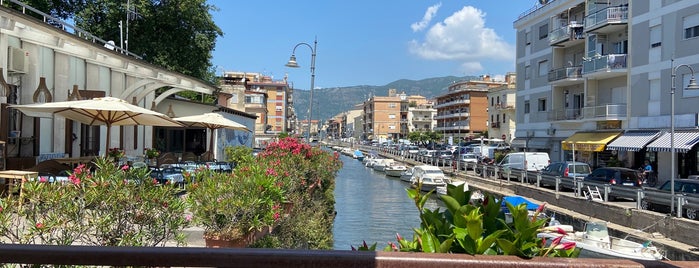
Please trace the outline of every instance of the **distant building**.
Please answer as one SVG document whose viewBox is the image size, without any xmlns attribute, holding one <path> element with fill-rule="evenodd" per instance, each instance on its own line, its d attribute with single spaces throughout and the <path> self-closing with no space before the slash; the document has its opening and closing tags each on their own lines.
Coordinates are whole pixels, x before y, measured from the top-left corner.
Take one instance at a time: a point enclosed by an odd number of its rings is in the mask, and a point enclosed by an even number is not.
<svg viewBox="0 0 699 268">
<path fill-rule="evenodd" d="M 491 88 L 487 94 L 488 100 L 488 113 L 489 117 L 488 122 L 488 130 L 489 138 L 503 139 L 508 144 L 513 140 L 516 125 L 515 120 L 516 116 L 515 112 L 516 94 L 516 73 L 508 73 L 505 77 L 505 85 L 499 87 Z"/>
<path fill-rule="evenodd" d="M 442 132 L 444 136 L 444 141 L 455 143 L 460 140 L 479 137 L 488 129 L 488 100 L 487 95 L 490 89 L 507 85 L 508 83 L 492 81 L 489 75 L 483 75 L 480 80 L 460 81 L 454 83 L 448 87 L 448 92 L 436 97 L 436 103 L 433 107 L 437 109 L 436 119 L 438 124 L 434 131 Z"/>
<path fill-rule="evenodd" d="M 426 99 L 421 96 L 408 96 L 404 93 L 397 94 L 397 89 L 389 89 L 388 96 L 384 97 L 376 96 L 370 98 L 362 104 L 362 116 L 361 120 L 362 126 L 362 134 L 360 139 L 365 140 L 375 140 L 380 141 L 406 138 L 410 130 L 411 124 L 408 118 L 410 102 L 416 103 L 426 103 Z"/>
</svg>

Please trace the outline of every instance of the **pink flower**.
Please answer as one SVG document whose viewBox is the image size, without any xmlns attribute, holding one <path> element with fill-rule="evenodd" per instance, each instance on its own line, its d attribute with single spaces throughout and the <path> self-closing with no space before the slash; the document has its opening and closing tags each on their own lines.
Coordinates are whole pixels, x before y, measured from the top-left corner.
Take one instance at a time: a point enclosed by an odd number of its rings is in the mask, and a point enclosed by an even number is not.
<svg viewBox="0 0 699 268">
<path fill-rule="evenodd" d="M 81 183 L 80 177 L 79 179 L 75 174 L 71 174 L 69 177 L 69 179 L 73 184 L 78 185 Z"/>
<path fill-rule="evenodd" d="M 36 228 L 40 229 L 44 228 L 44 224 L 40 222 L 36 223 Z"/>
<path fill-rule="evenodd" d="M 48 178 L 45 176 L 40 176 L 39 181 L 39 182 L 43 183 L 48 182 Z"/>
<path fill-rule="evenodd" d="M 125 165 L 121 167 L 121 170 L 125 171 L 129 169 L 129 166 L 127 165 Z"/>
<path fill-rule="evenodd" d="M 189 222 L 192 220 L 193 216 L 191 214 L 187 214 L 186 216 L 185 214 L 185 219 L 188 223 Z"/>
<path fill-rule="evenodd" d="M 572 242 L 566 242 L 556 246 L 555 249 L 562 250 L 568 250 L 576 247 L 576 243 L 571 241 Z"/>
</svg>

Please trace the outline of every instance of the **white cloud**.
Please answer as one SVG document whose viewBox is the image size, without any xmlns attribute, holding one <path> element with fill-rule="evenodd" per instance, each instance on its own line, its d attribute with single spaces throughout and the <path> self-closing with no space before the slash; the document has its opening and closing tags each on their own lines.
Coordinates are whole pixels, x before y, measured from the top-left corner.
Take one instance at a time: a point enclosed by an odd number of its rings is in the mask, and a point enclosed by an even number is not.
<svg viewBox="0 0 699 268">
<path fill-rule="evenodd" d="M 474 61 L 470 62 L 465 62 L 460 65 L 460 69 L 459 72 L 464 74 L 468 74 L 479 73 L 483 71 L 483 66 L 479 63 L 481 62 Z"/>
<path fill-rule="evenodd" d="M 437 12 L 441 6 L 441 3 L 428 7 L 421 21 L 411 24 L 411 29 L 412 27 L 413 32 L 416 32 L 424 30 L 429 24 L 434 16 Z"/>
<path fill-rule="evenodd" d="M 456 12 L 442 22 L 433 25 L 425 34 L 423 41 L 411 40 L 409 46 L 411 52 L 425 59 L 438 60 L 444 60 L 465 61 L 461 68 L 482 68 L 481 64 L 477 62 L 484 60 L 502 60 L 510 61 L 514 60 L 515 56 L 514 46 L 507 43 L 490 28 L 485 28 L 485 18 L 486 14 L 477 8 L 470 6 L 466 6 Z"/>
</svg>

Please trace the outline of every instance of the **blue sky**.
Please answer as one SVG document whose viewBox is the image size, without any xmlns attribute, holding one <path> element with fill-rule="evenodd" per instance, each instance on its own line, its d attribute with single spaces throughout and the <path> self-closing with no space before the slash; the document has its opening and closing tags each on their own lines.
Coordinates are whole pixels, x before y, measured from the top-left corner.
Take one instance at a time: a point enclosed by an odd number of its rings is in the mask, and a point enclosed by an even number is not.
<svg viewBox="0 0 699 268">
<path fill-rule="evenodd" d="M 411 79 L 415 80 L 452 75 L 457 76 L 490 74 L 497 77 L 514 70 L 516 32 L 512 26 L 518 15 L 534 6 L 539 0 L 485 0 L 463 1 L 383 0 L 326 1 L 318 0 L 272 0 L 248 1 L 208 0 L 220 10 L 212 12 L 215 23 L 223 30 L 224 36 L 218 39 L 213 56 L 213 62 L 219 74 L 224 71 L 257 72 L 272 76 L 277 80 L 288 74 L 289 80 L 296 89 L 308 89 L 310 85 L 311 48 L 300 46 L 296 49 L 297 60 L 301 68 L 288 68 L 284 66 L 296 44 L 303 42 L 313 45 L 314 37 L 318 40 L 317 50 L 315 88 L 321 88 L 366 85 L 381 86 L 400 79 Z"/>
</svg>

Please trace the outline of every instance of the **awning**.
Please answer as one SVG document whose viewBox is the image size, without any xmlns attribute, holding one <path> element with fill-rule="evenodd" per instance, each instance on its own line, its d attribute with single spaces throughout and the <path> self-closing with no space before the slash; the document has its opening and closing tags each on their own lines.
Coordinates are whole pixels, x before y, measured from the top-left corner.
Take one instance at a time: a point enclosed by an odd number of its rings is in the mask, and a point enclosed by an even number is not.
<svg viewBox="0 0 699 268">
<path fill-rule="evenodd" d="M 526 148 L 545 149 L 550 148 L 550 139 L 548 138 L 539 137 L 535 137 L 531 138 L 514 138 L 510 146 L 513 148 Z"/>
<path fill-rule="evenodd" d="M 597 152 L 604 151 L 606 145 L 612 140 L 618 136 L 621 132 L 616 131 L 614 132 L 578 132 L 568 138 L 562 142 L 562 150 L 573 150 L 573 145 L 575 146 L 574 149 L 578 151 L 588 151 Z"/>
<path fill-rule="evenodd" d="M 634 152 L 639 151 L 645 147 L 649 143 L 655 139 L 660 136 L 661 132 L 658 130 L 640 130 L 636 131 L 632 130 L 624 133 L 607 145 L 607 150 L 632 151 Z"/>
<path fill-rule="evenodd" d="M 674 146 L 676 152 L 684 153 L 692 149 L 699 141 L 699 131 L 676 131 L 674 137 Z M 661 136 L 647 146 L 647 149 L 651 151 L 660 151 L 667 152 L 671 151 L 671 146 L 670 142 L 671 138 L 671 133 L 667 132 Z"/>
</svg>

